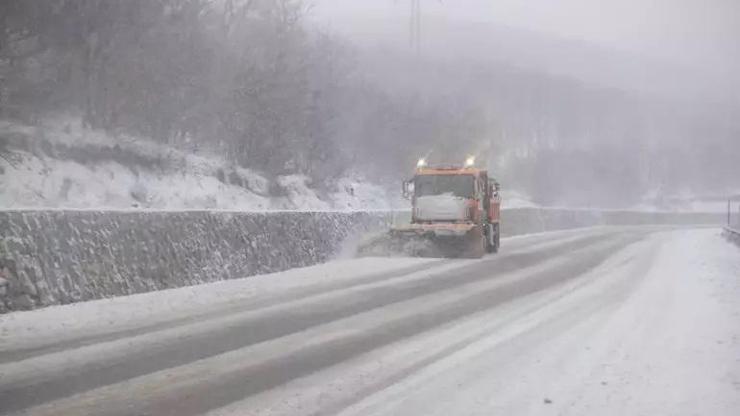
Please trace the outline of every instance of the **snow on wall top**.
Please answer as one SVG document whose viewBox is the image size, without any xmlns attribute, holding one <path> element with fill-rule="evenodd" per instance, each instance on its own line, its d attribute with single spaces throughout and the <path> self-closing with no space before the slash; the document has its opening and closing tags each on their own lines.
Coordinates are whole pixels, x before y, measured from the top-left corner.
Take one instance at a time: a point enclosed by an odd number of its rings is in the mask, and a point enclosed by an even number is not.
<svg viewBox="0 0 740 416">
<path fill-rule="evenodd" d="M 328 210 L 389 209 L 388 195 L 382 188 L 357 178 L 343 178 L 334 185 L 334 190 L 323 196 L 312 188 L 311 179 L 303 175 L 290 175 L 277 178 L 274 182 L 283 196 L 271 195 L 272 181 L 255 171 L 230 164 L 222 158 L 192 149 L 188 152 L 134 137 L 121 135 L 115 137 L 100 131 L 83 128 L 78 118 L 61 116 L 45 120 L 38 126 L 30 126 L 0 119 L 0 209 L 38 208 L 109 209 L 142 208 L 167 209 L 229 209 L 245 211 L 282 210 Z"/>
</svg>

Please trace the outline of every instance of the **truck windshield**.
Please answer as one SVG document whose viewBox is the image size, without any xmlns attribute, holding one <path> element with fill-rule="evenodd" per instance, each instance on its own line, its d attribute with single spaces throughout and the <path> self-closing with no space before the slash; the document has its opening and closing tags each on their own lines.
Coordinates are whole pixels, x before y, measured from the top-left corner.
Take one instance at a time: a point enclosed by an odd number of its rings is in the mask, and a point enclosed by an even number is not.
<svg viewBox="0 0 740 416">
<path fill-rule="evenodd" d="M 425 196 L 442 195 L 447 194 L 459 197 L 469 198 L 473 197 L 474 191 L 474 177 L 471 175 L 420 175 L 415 178 L 414 189 L 416 197 Z"/>
</svg>

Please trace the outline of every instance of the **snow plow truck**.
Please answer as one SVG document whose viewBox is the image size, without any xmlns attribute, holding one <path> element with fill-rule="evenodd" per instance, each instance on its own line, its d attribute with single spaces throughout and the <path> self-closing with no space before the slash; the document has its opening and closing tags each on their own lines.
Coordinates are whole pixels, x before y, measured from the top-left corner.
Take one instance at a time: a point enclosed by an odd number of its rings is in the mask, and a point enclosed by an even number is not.
<svg viewBox="0 0 740 416">
<path fill-rule="evenodd" d="M 413 178 L 403 182 L 403 196 L 411 201 L 412 206 L 410 223 L 392 227 L 387 236 L 380 239 L 385 250 L 391 253 L 429 257 L 455 257 L 478 258 L 487 253 L 496 253 L 500 245 L 500 212 L 501 198 L 499 194 L 499 184 L 489 176 L 487 171 L 475 167 L 475 158 L 469 157 L 462 166 L 429 166 L 424 158 L 419 160 Z"/>
</svg>

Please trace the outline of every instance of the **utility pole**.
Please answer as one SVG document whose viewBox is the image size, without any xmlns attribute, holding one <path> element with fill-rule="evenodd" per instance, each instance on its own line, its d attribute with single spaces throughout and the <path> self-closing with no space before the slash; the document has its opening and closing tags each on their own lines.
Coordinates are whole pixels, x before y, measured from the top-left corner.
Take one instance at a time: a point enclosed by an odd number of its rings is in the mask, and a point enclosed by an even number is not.
<svg viewBox="0 0 740 416">
<path fill-rule="evenodd" d="M 417 55 L 420 55 L 421 49 L 422 25 L 421 4 L 421 0 L 410 0 L 411 4 L 411 9 L 409 27 L 409 37 L 411 49 L 415 51 Z"/>
</svg>

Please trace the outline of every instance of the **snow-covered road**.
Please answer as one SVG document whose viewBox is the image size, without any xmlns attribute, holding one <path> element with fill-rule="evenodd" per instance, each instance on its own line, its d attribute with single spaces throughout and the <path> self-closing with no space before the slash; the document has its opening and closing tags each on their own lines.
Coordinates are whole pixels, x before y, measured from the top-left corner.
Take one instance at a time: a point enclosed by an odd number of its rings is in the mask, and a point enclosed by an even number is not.
<svg viewBox="0 0 740 416">
<path fill-rule="evenodd" d="M 665 228 L 605 227 L 504 239 L 501 254 L 477 260 L 404 259 L 353 259 L 259 277 L 0 316 L 0 414 L 53 415 L 490 415 L 537 414 L 550 415 L 740 415 L 740 248 L 727 243 L 716 229 L 670 230 Z"/>
</svg>

